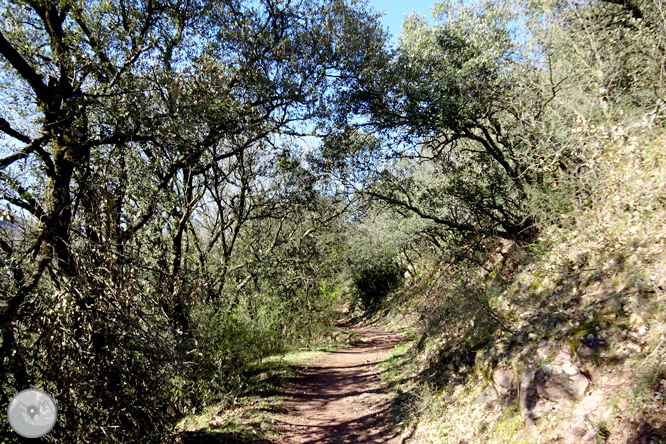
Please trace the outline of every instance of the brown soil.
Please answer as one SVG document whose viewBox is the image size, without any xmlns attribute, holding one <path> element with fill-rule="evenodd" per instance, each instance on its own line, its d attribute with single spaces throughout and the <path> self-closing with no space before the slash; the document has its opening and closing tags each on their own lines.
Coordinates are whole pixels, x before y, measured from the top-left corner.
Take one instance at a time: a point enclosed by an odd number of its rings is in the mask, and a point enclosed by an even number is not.
<svg viewBox="0 0 666 444">
<path fill-rule="evenodd" d="M 385 359 L 388 351 L 401 342 L 400 337 L 377 328 L 365 327 L 354 329 L 360 334 L 360 340 L 356 345 L 323 354 L 319 359 L 290 382 L 287 389 L 284 414 L 277 417 L 274 423 L 280 433 L 277 442 L 282 444 L 305 443 L 335 444 L 342 443 L 400 443 L 399 428 L 390 412 L 390 396 L 382 382 L 377 364 Z"/>
</svg>

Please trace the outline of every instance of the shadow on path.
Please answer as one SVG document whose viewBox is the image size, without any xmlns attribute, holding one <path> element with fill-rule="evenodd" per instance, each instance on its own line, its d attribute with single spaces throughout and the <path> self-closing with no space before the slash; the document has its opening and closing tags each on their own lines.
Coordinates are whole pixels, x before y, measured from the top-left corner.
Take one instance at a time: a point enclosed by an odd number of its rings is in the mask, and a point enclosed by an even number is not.
<svg viewBox="0 0 666 444">
<path fill-rule="evenodd" d="M 400 337 L 374 328 L 358 328 L 361 340 L 356 345 L 325 354 L 311 367 L 303 371 L 288 383 L 287 394 L 288 400 L 285 406 L 289 412 L 275 421 L 282 435 L 279 442 L 288 443 L 320 443 L 324 444 L 343 443 L 398 443 L 400 431 L 391 413 L 391 397 L 382 383 L 377 364 L 386 358 L 387 352 L 402 341 Z"/>
</svg>

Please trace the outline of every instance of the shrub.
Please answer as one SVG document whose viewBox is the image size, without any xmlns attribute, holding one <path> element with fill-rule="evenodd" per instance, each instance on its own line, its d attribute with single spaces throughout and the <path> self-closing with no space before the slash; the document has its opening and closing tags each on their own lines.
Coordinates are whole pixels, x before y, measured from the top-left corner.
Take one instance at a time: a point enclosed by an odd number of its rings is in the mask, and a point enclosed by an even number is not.
<svg viewBox="0 0 666 444">
<path fill-rule="evenodd" d="M 398 288 L 403 282 L 404 267 L 396 260 L 396 256 L 386 249 L 382 249 L 373 241 L 366 239 L 359 239 L 353 244 L 348 253 L 347 262 L 349 266 L 355 288 L 354 292 L 357 300 L 363 308 L 370 309 L 377 306 L 391 290 Z"/>
</svg>

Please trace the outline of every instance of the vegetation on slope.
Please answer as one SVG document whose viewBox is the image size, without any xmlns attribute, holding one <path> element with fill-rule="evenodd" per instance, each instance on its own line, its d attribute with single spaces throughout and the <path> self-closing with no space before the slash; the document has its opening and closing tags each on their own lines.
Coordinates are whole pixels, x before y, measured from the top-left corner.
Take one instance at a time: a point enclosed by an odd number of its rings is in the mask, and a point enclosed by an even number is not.
<svg viewBox="0 0 666 444">
<path fill-rule="evenodd" d="M 665 28 L 662 4 L 650 2 L 625 3 L 623 8 L 606 3 L 554 4 L 532 2 L 527 8 L 539 13 L 525 19 L 535 46 L 526 46 L 544 58 L 517 57 L 516 46 L 500 46 L 511 53 L 500 72 L 511 81 L 492 96 L 467 85 L 458 99 L 478 112 L 469 124 L 461 113 L 452 121 L 445 120 L 450 109 L 460 112 L 460 102 L 448 109 L 441 104 L 428 108 L 434 113 L 420 123 L 419 146 L 398 154 L 390 172 L 381 171 L 362 191 L 379 203 L 373 213 L 405 221 L 414 216 L 430 222 L 410 234 L 394 259 L 409 266 L 408 286 L 391 294 L 376 311 L 384 320 L 413 327 L 417 337 L 410 348 L 401 350 L 387 365 L 386 372 L 396 392 L 395 413 L 406 421 L 405 435 L 415 442 L 572 442 L 653 443 L 666 439 L 665 322 L 666 273 L 664 250 L 665 186 L 663 108 L 663 37 L 652 33 Z M 478 38 L 479 28 L 503 6 L 495 4 L 465 6 L 442 3 L 434 27 L 411 17 L 402 40 L 407 52 L 429 60 L 440 57 L 450 63 L 462 54 L 452 41 Z M 452 79 L 467 82 L 486 67 L 483 57 L 493 57 L 498 46 L 486 43 L 483 47 L 470 46 Z M 419 93 L 417 102 L 432 97 L 448 101 L 446 93 L 428 94 L 442 85 L 455 92 L 445 76 L 452 71 L 440 70 L 425 77 L 444 76 L 436 85 L 414 82 L 410 88 L 431 88 Z M 491 169 L 500 166 L 496 173 L 510 182 L 492 182 L 473 168 Z M 374 223 L 387 239 L 399 238 L 397 223 L 390 229 Z M 528 230 L 507 222 L 507 216 L 530 222 Z M 503 43 L 493 27 L 483 37 Z M 489 148 L 513 161 L 503 166 Z M 520 182 L 512 181 L 511 171 L 520 171 Z M 487 123 L 498 133 L 483 130 Z M 490 145 L 487 137 L 503 144 Z"/>
<path fill-rule="evenodd" d="M 599 162 L 596 185 L 590 196 L 591 202 L 559 215 L 561 226 L 552 225 L 542 231 L 537 242 L 522 248 L 512 242 L 488 243 L 479 248 L 476 259 L 452 262 L 432 259 L 421 264 L 421 273 L 411 288 L 395 293 L 389 304 L 392 319 L 421 307 L 421 313 L 414 325 L 422 336 L 392 361 L 389 375 L 400 395 L 396 399 L 396 411 L 407 420 L 417 442 L 589 442 L 630 443 L 665 437 L 666 423 L 665 310 L 666 258 L 664 254 L 666 182 L 666 147 L 663 137 L 653 140 L 631 140 L 606 146 Z M 563 403 L 537 420 L 532 429 L 518 394 L 494 395 L 499 387 L 496 380 L 508 371 L 518 379 L 545 364 L 552 364 L 562 354 L 590 380 L 584 397 L 572 403 Z"/>
<path fill-rule="evenodd" d="M 442 440 L 567 439 L 629 440 L 663 434 L 664 166 L 666 11 L 659 0 L 437 2 L 433 26 L 417 15 L 407 18 L 398 48 L 390 48 L 377 16 L 361 1 L 76 1 L 0 1 L 0 88 L 1 100 L 0 199 L 4 205 L 0 233 L 0 405 L 24 387 L 38 387 L 56 397 L 60 420 L 44 442 L 161 442 L 182 416 L 231 399 L 245 388 L 247 371 L 267 356 L 317 341 L 328 335 L 341 300 L 373 313 L 395 313 L 394 301 L 415 323 L 418 338 L 403 359 L 419 373 L 401 387 L 397 407 L 417 436 Z M 562 376 L 576 383 L 557 403 L 553 391 Z M 5 442 L 18 440 L 6 423 L 0 430 Z M 569 414 L 578 420 L 574 425 L 552 419 Z"/>
</svg>

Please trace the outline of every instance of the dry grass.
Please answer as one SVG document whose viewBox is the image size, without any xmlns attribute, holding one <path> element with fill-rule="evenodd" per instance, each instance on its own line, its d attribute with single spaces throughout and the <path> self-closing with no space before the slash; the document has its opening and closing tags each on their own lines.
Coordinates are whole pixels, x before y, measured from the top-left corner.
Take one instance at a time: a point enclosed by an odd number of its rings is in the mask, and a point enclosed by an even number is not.
<svg viewBox="0 0 666 444">
<path fill-rule="evenodd" d="M 400 405 L 410 425 L 411 442 L 458 444 L 462 442 L 506 443 L 577 442 L 570 437 L 571 418 L 581 414 L 589 430 L 596 432 L 593 442 L 632 443 L 666 434 L 666 224 L 666 135 L 652 140 L 625 137 L 616 127 L 604 144 L 595 145 L 585 177 L 579 179 L 586 184 L 567 213 L 560 214 L 541 233 L 538 243 L 522 250 L 499 244 L 490 250 L 482 267 L 467 267 L 467 288 L 461 289 L 450 270 L 425 272 L 412 290 L 399 295 L 403 312 L 419 306 L 421 315 L 416 325 L 427 335 L 394 365 L 395 388 L 402 400 Z M 474 405 L 473 401 L 487 386 L 492 371 L 499 364 L 511 365 L 520 374 L 534 359 L 540 346 L 539 360 L 546 362 L 563 349 L 568 349 L 592 381 L 585 400 L 551 414 L 537 422 L 537 434 L 529 434 L 515 403 L 508 406 L 498 403 Z M 497 328 L 478 331 L 491 322 L 461 296 L 469 295 L 470 288 L 480 288 L 491 295 L 489 305 L 516 334 L 510 335 Z M 577 353 L 590 333 L 604 344 L 591 359 L 583 359 Z"/>
</svg>

